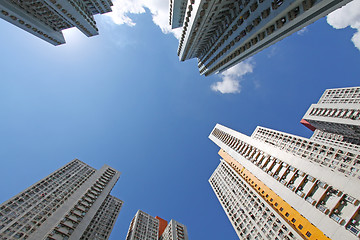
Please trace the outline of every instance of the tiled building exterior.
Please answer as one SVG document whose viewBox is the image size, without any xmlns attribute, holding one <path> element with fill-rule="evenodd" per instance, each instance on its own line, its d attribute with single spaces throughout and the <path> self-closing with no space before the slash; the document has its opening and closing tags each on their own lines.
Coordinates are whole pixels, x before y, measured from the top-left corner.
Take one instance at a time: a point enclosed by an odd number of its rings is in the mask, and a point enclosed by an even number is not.
<svg viewBox="0 0 360 240">
<path fill-rule="evenodd" d="M 172 219 L 168 224 L 165 229 L 163 233 L 160 238 L 160 240 L 189 240 L 186 226 Z"/>
<path fill-rule="evenodd" d="M 263 128 L 258 128 L 251 137 L 242 134 L 221 125 L 217 124 L 210 135 L 209 138 L 221 148 L 219 152 L 222 158 L 221 163 L 211 177 L 209 181 L 240 239 L 358 239 L 360 235 L 360 224 L 359 205 L 360 193 L 357 187 L 359 183 L 357 168 L 359 153 L 342 148 L 323 144 L 295 136 Z"/>
<path fill-rule="evenodd" d="M 111 190 L 119 178 L 120 172 L 106 165 L 97 170 L 77 159 L 74 160 L 0 205 L 0 239 L 29 239 L 34 240 L 45 239 L 49 240 L 68 239 L 86 239 L 89 234 L 96 235 L 100 239 L 107 239 L 114 224 L 122 203 L 123 202 L 109 195 Z M 102 225 L 94 225 L 100 218 L 105 220 Z M 104 212 L 109 212 L 113 212 L 108 216 L 104 216 Z"/>
<path fill-rule="evenodd" d="M 327 89 L 316 104 L 312 104 L 304 116 L 302 122 L 312 130 L 317 129 L 318 131 L 314 137 L 315 138 L 321 137 L 319 131 L 334 134 L 332 135 L 326 134 L 321 136 L 322 140 L 325 138 L 336 139 L 337 141 L 360 145 L 360 87 L 351 87 L 349 88 L 343 88 Z"/>
<path fill-rule="evenodd" d="M 188 0 L 185 8 L 182 4 L 185 1 L 177 0 L 172 0 L 170 6 L 170 21 L 173 27 L 178 27 L 181 22 L 183 29 L 178 48 L 178 55 L 181 61 L 197 58 L 200 73 L 207 76 L 216 72 L 223 71 L 246 59 L 278 41 L 312 23 L 318 19 L 325 16 L 332 11 L 346 4 L 350 0 L 242 0 L 238 1 L 232 0 Z M 176 19 L 175 24 L 171 19 Z"/>
<path fill-rule="evenodd" d="M 32 34 L 54 45 L 59 45 L 65 43 L 65 40 L 61 31 L 69 28 L 76 27 L 88 37 L 98 35 L 98 29 L 93 15 L 106 13 L 111 11 L 112 1 L 110 0 L 29 0 L 2 0 L 0 3 L 0 17 L 7 21 Z"/>
</svg>

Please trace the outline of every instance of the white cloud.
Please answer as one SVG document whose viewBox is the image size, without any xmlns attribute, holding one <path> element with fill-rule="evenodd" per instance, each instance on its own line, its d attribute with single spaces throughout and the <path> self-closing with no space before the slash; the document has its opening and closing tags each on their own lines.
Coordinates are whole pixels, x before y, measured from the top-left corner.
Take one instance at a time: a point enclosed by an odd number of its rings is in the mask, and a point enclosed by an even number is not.
<svg viewBox="0 0 360 240">
<path fill-rule="evenodd" d="M 329 24 L 336 29 L 340 29 L 345 28 L 349 26 L 357 30 L 357 32 L 353 35 L 352 39 L 351 39 L 355 46 L 356 47 L 360 50 L 360 0 L 353 0 L 353 1 L 349 3 L 341 8 L 333 12 L 328 15 L 327 20 L 328 24 Z"/>
<path fill-rule="evenodd" d="M 170 33 L 174 34 L 175 37 L 179 39 L 181 35 L 181 28 L 172 30 L 169 24 L 169 1 L 163 0 L 117 0 L 113 1 L 114 6 L 112 8 L 113 11 L 107 15 L 112 19 L 114 23 L 119 25 L 123 24 L 127 24 L 129 26 L 135 26 L 136 24 L 132 18 L 131 19 L 131 14 L 141 14 L 146 12 L 146 9 L 149 9 L 152 15 L 152 19 L 155 24 L 160 27 L 163 33 L 167 34 Z"/>
<path fill-rule="evenodd" d="M 137 25 L 136 24 L 131 15 L 134 14 L 144 14 L 147 8 L 151 13 L 153 22 L 166 34 L 171 33 L 178 39 L 180 38 L 182 30 L 181 28 L 173 30 L 169 24 L 169 0 L 113 0 L 113 5 L 112 12 L 106 15 L 109 16 L 113 23 L 120 25 L 125 24 L 131 27 Z M 250 59 L 239 64 L 219 74 L 223 81 L 214 83 L 211 87 L 212 90 L 221 92 L 222 93 L 239 93 L 241 89 L 240 82 L 245 74 L 253 72 L 254 62 Z"/>
<path fill-rule="evenodd" d="M 269 58 L 271 58 L 277 54 L 278 50 L 277 45 L 272 45 L 271 47 L 270 45 L 267 56 Z"/>
<path fill-rule="evenodd" d="M 297 32 L 297 34 L 302 36 L 303 35 L 308 32 L 308 28 L 306 27 L 303 28 Z"/>
<path fill-rule="evenodd" d="M 211 85 L 211 89 L 214 91 L 218 91 L 224 94 L 227 93 L 240 93 L 241 89 L 240 81 L 243 80 L 243 76 L 247 74 L 248 73 L 252 73 L 255 64 L 253 60 L 252 59 L 248 59 L 219 74 L 219 75 L 222 79 L 222 81 L 221 82 L 217 82 Z"/>
<path fill-rule="evenodd" d="M 107 14 L 107 16 L 111 17 L 111 18 L 115 24 L 121 25 L 122 24 L 126 24 L 130 26 L 134 26 L 137 24 L 133 22 L 133 20 L 127 15 L 130 14 L 138 14 L 145 13 L 145 8 L 144 8 L 141 0 L 135 0 L 131 1 L 125 0 L 115 0 L 117 1 L 113 1 L 114 6 L 112 8 L 112 12 Z"/>
</svg>

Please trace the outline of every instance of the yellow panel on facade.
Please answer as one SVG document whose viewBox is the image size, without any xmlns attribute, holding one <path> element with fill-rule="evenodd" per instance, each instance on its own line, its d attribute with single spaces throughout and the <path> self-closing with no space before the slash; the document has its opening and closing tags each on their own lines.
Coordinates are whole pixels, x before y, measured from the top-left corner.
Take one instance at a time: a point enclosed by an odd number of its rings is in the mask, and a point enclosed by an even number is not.
<svg viewBox="0 0 360 240">
<path fill-rule="evenodd" d="M 289 224 L 295 230 L 305 239 L 316 240 L 330 239 L 320 230 L 311 223 L 297 211 L 289 204 L 280 197 L 273 191 L 257 178 L 249 171 L 237 161 L 234 159 L 222 149 L 220 149 L 219 154 L 230 166 L 262 196 L 264 200 L 266 200 L 272 208 L 276 210 Z"/>
</svg>

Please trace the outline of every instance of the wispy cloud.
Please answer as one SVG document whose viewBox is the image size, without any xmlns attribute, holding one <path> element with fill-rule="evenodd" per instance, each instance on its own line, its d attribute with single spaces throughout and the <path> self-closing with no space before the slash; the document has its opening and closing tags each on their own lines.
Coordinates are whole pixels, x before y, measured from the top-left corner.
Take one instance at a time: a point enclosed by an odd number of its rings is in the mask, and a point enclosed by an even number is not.
<svg viewBox="0 0 360 240">
<path fill-rule="evenodd" d="M 210 86 L 213 91 L 217 91 L 223 94 L 230 93 L 240 93 L 241 89 L 241 87 L 240 83 L 243 79 L 243 76 L 249 73 L 252 73 L 255 65 L 255 63 L 252 58 L 249 59 L 244 61 L 236 65 L 220 74 L 219 75 L 222 79 L 222 81 L 218 82 L 215 83 Z"/>
<path fill-rule="evenodd" d="M 276 45 L 272 45 L 271 47 L 270 45 L 267 55 L 268 58 L 271 58 L 277 54 L 278 50 L 277 46 Z"/>
<path fill-rule="evenodd" d="M 303 28 L 296 33 L 301 36 L 308 32 L 308 28 L 306 27 Z"/>
<path fill-rule="evenodd" d="M 329 24 L 336 29 L 342 29 L 348 27 L 348 26 L 357 30 L 357 32 L 353 35 L 352 39 L 351 39 L 355 46 L 356 47 L 360 50 L 360 0 L 353 0 L 353 1 L 349 3 L 341 8 L 333 12 L 328 15 L 327 20 L 328 24 Z"/>
<path fill-rule="evenodd" d="M 261 87 L 261 83 L 257 80 L 256 81 L 255 79 L 254 84 L 255 89 L 259 89 Z"/>
<path fill-rule="evenodd" d="M 172 30 L 169 24 L 169 1 L 161 0 L 117 0 L 113 1 L 114 5 L 111 13 L 107 14 L 112 20 L 116 24 L 120 25 L 125 24 L 129 26 L 135 26 L 136 24 L 131 17 L 132 14 L 142 14 L 146 12 L 146 9 L 149 9 L 151 13 L 153 22 L 158 26 L 159 26 L 163 33 L 167 34 L 170 33 L 174 34 L 175 37 L 179 39 L 181 34 L 181 29 Z"/>
</svg>

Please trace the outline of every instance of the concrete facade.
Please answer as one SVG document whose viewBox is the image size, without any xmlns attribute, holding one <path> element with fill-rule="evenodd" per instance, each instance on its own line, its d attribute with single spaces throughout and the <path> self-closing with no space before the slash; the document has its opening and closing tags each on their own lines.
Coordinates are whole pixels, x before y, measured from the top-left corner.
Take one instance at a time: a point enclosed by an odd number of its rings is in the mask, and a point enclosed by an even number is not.
<svg viewBox="0 0 360 240">
<path fill-rule="evenodd" d="M 65 239 L 87 239 L 88 234 L 93 234 L 98 237 L 94 239 L 108 239 L 110 233 L 123 202 L 109 195 L 111 190 L 119 178 L 121 173 L 106 165 L 97 170 L 84 163 L 77 159 L 75 159 L 63 167 L 26 189 L 22 192 L 0 205 L 0 239 L 29 239 L 33 240 L 44 239 L 50 240 Z M 100 219 L 98 218 L 110 220 L 107 223 L 95 228 L 94 223 Z M 104 216 L 104 212 L 111 212 L 111 215 Z"/>
<path fill-rule="evenodd" d="M 158 237 L 159 227 L 159 220 L 144 212 L 140 210 L 139 209 L 131 222 L 129 228 L 126 238 L 126 240 L 158 240 L 159 236 Z"/>
<path fill-rule="evenodd" d="M 352 148 L 348 145 L 346 146 L 339 144 L 333 144 L 329 141 L 325 141 L 322 143 L 318 140 L 309 139 L 286 133 L 258 126 L 251 136 L 251 138 L 267 143 L 277 148 L 292 154 L 301 158 L 305 161 L 316 163 L 323 167 L 339 173 L 345 176 L 360 179 L 360 152 L 356 147 Z"/>
<path fill-rule="evenodd" d="M 123 201 L 113 196 L 108 195 L 95 215 L 87 227 L 80 240 L 92 239 L 97 240 L 104 240 L 108 239 L 110 235 L 121 208 L 123 204 Z"/>
<path fill-rule="evenodd" d="M 338 139 L 342 137 L 341 141 L 359 145 L 360 141 L 360 87 L 352 87 L 350 88 L 343 88 L 327 89 L 316 104 L 312 104 L 304 116 L 303 119 L 309 123 L 314 128 L 320 131 L 339 135 Z M 333 139 L 335 136 L 331 136 Z"/>
<path fill-rule="evenodd" d="M 190 239 L 188 237 L 187 229 L 185 225 L 178 222 L 172 219 L 168 224 L 165 229 L 159 240 L 186 240 Z"/>
<path fill-rule="evenodd" d="M 179 42 L 178 53 L 179 59 L 183 61 L 194 58 L 198 58 L 198 66 L 200 73 L 206 76 L 217 72 L 221 72 L 231 67 L 308 25 L 349 2 L 349 0 L 255 0 L 245 0 L 241 1 L 229 0 L 218 1 L 216 0 L 189 0 L 187 2 L 182 34 Z M 175 10 L 171 9 L 170 16 Z M 172 8 L 176 7 L 173 3 Z"/>
<path fill-rule="evenodd" d="M 310 139 L 317 142 L 331 145 L 347 149 L 354 151 L 360 151 L 360 139 L 356 138 L 348 137 L 338 134 L 325 132 L 318 129 L 315 129 L 315 130 L 313 134 Z"/>
<path fill-rule="evenodd" d="M 276 237 L 283 239 L 303 239 L 273 208 L 269 207 L 266 201 L 262 199 L 261 195 L 252 189 L 251 185 L 237 174 L 235 170 L 225 161 L 223 159 L 210 178 L 209 182 L 239 238 L 240 239 L 273 239 Z"/>
<path fill-rule="evenodd" d="M 95 14 L 111 12 L 112 0 L 85 0 L 81 1 L 69 0 L 40 0 L 20 1 L 2 0 L 0 3 L 0 17 L 5 20 L 34 35 L 54 45 L 64 44 L 65 40 L 61 31 L 69 28 L 76 27 L 88 37 L 98 35 L 98 30 L 93 15 Z"/>
<path fill-rule="evenodd" d="M 150 215 L 140 210 L 138 210 L 131 222 L 128 231 L 127 235 L 126 240 L 188 240 L 188 235 L 186 226 L 172 219 L 168 224 L 167 221 L 157 216 L 153 217 Z"/>
<path fill-rule="evenodd" d="M 356 186 L 360 180 L 357 175 L 353 176 L 345 172 L 333 168 L 313 158 L 314 154 L 310 154 L 318 148 L 319 152 L 324 146 L 315 146 L 308 143 L 304 150 L 310 151 L 308 155 L 299 154 L 297 147 L 288 148 L 280 144 L 286 141 L 281 140 L 276 142 L 277 136 L 271 135 L 270 140 L 255 138 L 258 134 L 254 133 L 252 138 L 221 125 L 217 124 L 210 135 L 210 139 L 221 148 L 220 154 L 224 160 L 221 164 L 221 169 L 231 166 L 226 172 L 233 172 L 233 178 L 242 179 L 250 185 L 249 189 L 241 187 L 249 192 L 251 188 L 260 194 L 258 203 L 264 202 L 264 206 L 275 211 L 280 216 L 279 220 L 288 224 L 290 230 L 296 238 L 295 232 L 305 239 L 358 239 L 360 235 L 360 227 L 359 204 L 360 194 Z M 232 212 L 225 210 L 237 233 L 244 232 L 244 229 L 251 230 L 242 225 L 235 225 L 232 213 L 247 215 L 249 220 L 255 211 L 244 208 L 249 203 L 239 204 L 243 210 L 234 210 L 236 205 L 229 203 L 223 208 L 233 210 Z M 224 179 L 218 181 L 223 189 L 228 189 L 235 200 L 240 202 L 248 195 L 241 193 L 233 192 L 234 188 L 225 181 L 225 173 L 220 178 Z M 263 236 L 264 231 L 255 228 L 249 239 L 259 233 Z M 347 161 L 346 155 L 338 159 L 338 165 L 341 165 Z M 275 236 L 265 235 L 265 239 L 276 239 Z M 216 181 L 212 184 L 214 191 L 220 191 L 214 187 Z M 359 155 L 355 155 L 355 160 L 360 159 Z M 304 140 L 299 137 L 295 142 L 295 147 L 298 140 Z M 219 202 L 223 201 L 218 193 Z M 254 194 L 250 194 L 250 199 L 254 198 Z M 240 234 L 239 239 L 245 239 Z M 300 142 L 300 147 L 305 142 Z M 254 222 L 259 218 L 255 217 Z M 227 166 L 224 161 L 228 162 Z M 288 239 L 292 239 L 287 235 Z"/>
<path fill-rule="evenodd" d="M 174 29 L 182 26 L 184 21 L 187 3 L 187 0 L 170 0 L 170 12 L 169 25 L 171 25 L 172 29 Z"/>
</svg>

